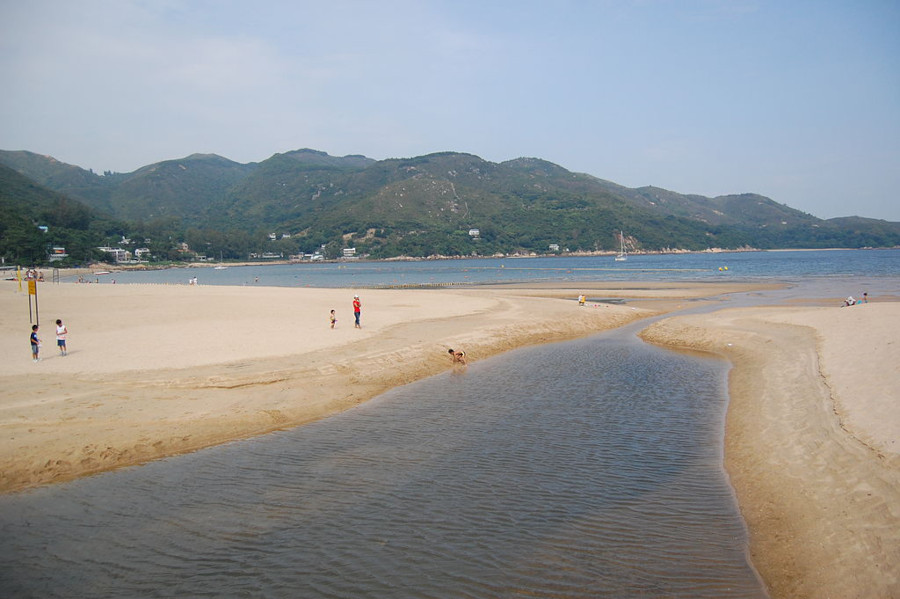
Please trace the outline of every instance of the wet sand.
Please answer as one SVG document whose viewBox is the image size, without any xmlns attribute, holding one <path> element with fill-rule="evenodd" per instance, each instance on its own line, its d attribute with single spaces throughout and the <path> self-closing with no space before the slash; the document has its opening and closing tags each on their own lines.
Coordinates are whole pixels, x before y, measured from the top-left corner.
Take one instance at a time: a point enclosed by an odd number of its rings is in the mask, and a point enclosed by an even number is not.
<svg viewBox="0 0 900 599">
<path fill-rule="evenodd" d="M 353 328 L 352 290 L 167 285 L 45 284 L 40 287 L 42 362 L 32 363 L 28 347 L 28 296 L 9 281 L 0 286 L 0 383 L 0 492 L 10 492 L 130 465 L 306 423 L 345 410 L 388 389 L 451 368 L 447 348 L 464 349 L 472 362 L 521 346 L 580 337 L 731 292 L 747 290 L 755 286 L 723 284 L 595 284 L 569 288 L 545 284 L 445 290 L 361 290 L 362 329 Z M 777 306 L 673 317 L 654 324 L 642 334 L 649 342 L 723 354 L 734 364 L 726 434 L 726 465 L 751 535 L 751 557 L 775 597 L 900 597 L 900 468 L 898 418 L 900 303 L 884 302 L 849 308 Z M 58 357 L 52 322 L 61 317 L 69 328 L 69 356 Z M 337 328 L 329 329 L 329 310 L 337 310 Z M 589 304 L 580 308 L 574 298 L 584 292 Z M 630 298 L 626 305 L 606 303 L 617 298 Z"/>
<path fill-rule="evenodd" d="M 697 316 L 678 316 L 653 324 L 640 335 L 646 340 L 663 345 L 718 353 L 734 364 L 729 378 L 730 400 L 726 423 L 725 464 L 750 533 L 751 558 L 775 598 L 900 598 L 900 409 L 900 302 L 847 307 L 774 307 L 727 310 Z"/>
<path fill-rule="evenodd" d="M 465 351 L 472 362 L 519 346 L 573 338 L 619 326 L 653 311 L 605 304 L 576 305 L 577 292 L 524 293 L 519 290 L 362 290 L 362 328 L 353 328 L 352 290 L 170 285 L 44 284 L 38 289 L 43 361 L 33 364 L 27 339 L 30 331 L 28 297 L 9 281 L 0 286 L 0 351 L 8 358 L 0 363 L 0 491 L 12 491 L 129 465 L 305 423 L 347 409 L 390 388 L 434 374 L 450 367 L 449 347 Z M 54 321 L 61 317 L 69 329 L 68 356 L 60 357 L 56 347 Z M 335 308 L 338 321 L 334 330 L 329 327 L 329 311 Z"/>
</svg>

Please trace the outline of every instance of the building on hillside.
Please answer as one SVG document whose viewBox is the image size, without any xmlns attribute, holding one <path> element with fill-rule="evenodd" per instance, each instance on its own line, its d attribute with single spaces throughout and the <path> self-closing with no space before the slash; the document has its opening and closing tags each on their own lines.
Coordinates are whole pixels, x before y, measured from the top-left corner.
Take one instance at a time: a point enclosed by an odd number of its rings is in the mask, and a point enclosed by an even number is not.
<svg viewBox="0 0 900 599">
<path fill-rule="evenodd" d="M 121 248 L 103 247 L 96 248 L 110 255 L 113 262 L 118 263 L 123 262 L 127 262 L 131 260 L 131 253 Z"/>
<path fill-rule="evenodd" d="M 55 246 L 51 248 L 49 256 L 49 261 L 52 262 L 63 260 L 69 256 L 66 252 L 66 248 L 59 246 Z"/>
</svg>

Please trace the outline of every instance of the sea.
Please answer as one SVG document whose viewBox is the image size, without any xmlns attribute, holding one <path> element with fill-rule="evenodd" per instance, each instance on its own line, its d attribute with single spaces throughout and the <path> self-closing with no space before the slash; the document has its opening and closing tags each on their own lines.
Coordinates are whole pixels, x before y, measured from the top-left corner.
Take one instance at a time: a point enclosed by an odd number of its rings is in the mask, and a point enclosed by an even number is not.
<svg viewBox="0 0 900 599">
<path fill-rule="evenodd" d="M 12 597 L 184 597 L 443 598 L 544 597 L 765 598 L 768 592 L 747 556 L 748 535 L 722 463 L 729 364 L 719 359 L 678 353 L 644 344 L 636 336 L 647 320 L 584 339 L 520 349 L 395 389 L 351 410 L 305 426 L 87 478 L 0 497 L 0 595 Z M 847 295 L 900 296 L 900 250 L 630 256 L 625 263 L 597 257 L 245 266 L 220 270 L 195 268 L 102 275 L 105 284 L 186 284 L 195 276 L 200 284 L 357 287 L 475 285 L 491 283 L 714 280 L 784 282 L 782 289 L 729 296 L 728 306 L 814 297 L 839 299 Z M 717 305 L 694 305 L 688 311 L 716 310 Z"/>
<path fill-rule="evenodd" d="M 224 264 L 211 264 L 207 266 L 138 271 L 117 271 L 93 277 L 93 282 L 187 284 L 194 278 L 198 284 L 221 285 L 260 285 L 286 287 L 312 287 L 399 288 L 417 286 L 453 286 L 522 283 L 568 283 L 616 281 L 726 281 L 791 280 L 801 277 L 833 279 L 841 277 L 896 277 L 900 268 L 900 250 L 829 250 L 825 251 L 783 251 L 630 255 L 625 262 L 617 262 L 610 256 L 486 258 L 398 261 L 356 261 L 228 266 Z M 78 277 L 70 276 L 61 280 L 74 281 Z"/>
</svg>

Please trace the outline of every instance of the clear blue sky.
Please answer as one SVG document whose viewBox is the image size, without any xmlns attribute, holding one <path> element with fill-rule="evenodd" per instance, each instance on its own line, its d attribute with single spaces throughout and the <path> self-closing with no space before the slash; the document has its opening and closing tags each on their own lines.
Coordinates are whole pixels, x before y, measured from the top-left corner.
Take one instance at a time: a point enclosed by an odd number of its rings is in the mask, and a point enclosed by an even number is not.
<svg viewBox="0 0 900 599">
<path fill-rule="evenodd" d="M 524 156 L 536 157 L 630 187 L 649 185 L 710 196 L 751 191 L 822 218 L 856 215 L 900 221 L 900 2 L 893 0 L 802 1 L 528 0 L 314 1 L 30 0 L 0 3 L 0 149 L 34 151 L 92 170 L 129 172 L 148 164 L 197 152 L 218 154 L 240 162 L 255 162 L 292 149 L 313 148 L 333 155 L 362 154 L 377 159 L 414 156 L 441 151 L 463 151 L 497 162 Z"/>
</svg>

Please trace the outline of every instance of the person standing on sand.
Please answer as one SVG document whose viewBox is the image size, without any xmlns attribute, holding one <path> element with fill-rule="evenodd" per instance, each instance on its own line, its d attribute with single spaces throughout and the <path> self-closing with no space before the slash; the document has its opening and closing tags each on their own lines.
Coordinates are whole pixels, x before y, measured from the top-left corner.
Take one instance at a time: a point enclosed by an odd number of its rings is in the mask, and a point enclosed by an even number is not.
<svg viewBox="0 0 900 599">
<path fill-rule="evenodd" d="M 353 303 L 353 307 L 355 320 L 355 328 L 361 328 L 360 322 L 361 310 L 361 303 L 358 295 L 354 295 Z"/>
<path fill-rule="evenodd" d="M 333 308 L 330 313 L 330 328 L 333 329 L 335 328 L 336 320 L 336 316 L 335 311 Z"/>
<path fill-rule="evenodd" d="M 67 356 L 67 347 L 66 343 L 67 335 L 67 329 L 60 319 L 56 319 L 56 335 L 57 343 L 61 356 Z"/>
<path fill-rule="evenodd" d="M 40 340 L 37 335 L 39 327 L 35 324 L 36 325 L 32 325 L 32 331 L 30 336 L 30 340 L 33 362 L 37 363 L 40 360 L 39 355 L 40 345 Z"/>
</svg>

